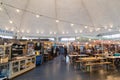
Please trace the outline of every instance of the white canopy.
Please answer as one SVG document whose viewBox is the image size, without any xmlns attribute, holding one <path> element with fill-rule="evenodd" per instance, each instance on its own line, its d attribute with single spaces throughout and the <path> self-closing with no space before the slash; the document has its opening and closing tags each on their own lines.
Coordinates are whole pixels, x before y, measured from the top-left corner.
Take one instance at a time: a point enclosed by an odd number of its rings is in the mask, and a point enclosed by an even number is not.
<svg viewBox="0 0 120 80">
<path fill-rule="evenodd" d="M 0 28 L 5 30 L 17 32 L 19 35 L 24 36 L 50 36 L 48 37 L 57 36 L 75 36 L 82 35 L 91 36 L 95 36 L 99 34 L 107 33 L 110 34 L 114 33 L 118 33 L 120 28 L 119 29 L 120 21 L 120 0 L 0 0 L 1 3 L 0 8 Z M 57 23 L 56 21 L 57 19 Z"/>
</svg>

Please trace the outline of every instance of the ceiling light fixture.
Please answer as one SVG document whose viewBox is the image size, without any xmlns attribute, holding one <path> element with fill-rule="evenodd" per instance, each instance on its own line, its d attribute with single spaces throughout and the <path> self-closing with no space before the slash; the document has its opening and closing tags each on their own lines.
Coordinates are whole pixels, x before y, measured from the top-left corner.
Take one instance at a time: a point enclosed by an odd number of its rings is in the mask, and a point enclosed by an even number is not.
<svg viewBox="0 0 120 80">
<path fill-rule="evenodd" d="M 82 33 L 84 31 L 81 30 L 78 32 Z"/>
<path fill-rule="evenodd" d="M 70 33 L 68 32 L 67 30 L 66 34 Z"/>
<path fill-rule="evenodd" d="M 23 33 L 24 33 L 24 30 L 20 31 Z"/>
<path fill-rule="evenodd" d="M 75 33 L 78 33 L 77 29 L 76 31 L 75 29 Z"/>
<path fill-rule="evenodd" d="M 93 32 L 92 28 L 90 31 L 91 32 Z"/>
<path fill-rule="evenodd" d="M 12 24 L 14 22 L 11 20 L 9 20 L 9 23 Z"/>
<path fill-rule="evenodd" d="M 42 30 L 41 34 L 45 33 L 43 32 Z"/>
<path fill-rule="evenodd" d="M 62 32 L 62 34 L 65 34 L 65 32 Z"/>
<path fill-rule="evenodd" d="M 35 16 L 38 18 L 41 16 L 37 15 Z"/>
<path fill-rule="evenodd" d="M 56 34 L 56 32 L 53 33 Z"/>
<path fill-rule="evenodd" d="M 16 12 L 19 13 L 21 11 L 18 9 L 16 9 Z"/>
<path fill-rule="evenodd" d="M 107 29 L 107 26 L 104 26 L 104 29 Z"/>
<path fill-rule="evenodd" d="M 38 33 L 39 33 L 39 31 L 35 32 Z"/>
<path fill-rule="evenodd" d="M 74 24 L 71 24 L 71 26 L 74 26 Z"/>
<path fill-rule="evenodd" d="M 31 31 L 27 30 L 27 34 L 28 33 Z"/>
<path fill-rule="evenodd" d="M 86 30 L 88 27 L 89 26 L 85 26 Z"/>
<path fill-rule="evenodd" d="M 49 33 L 52 34 L 52 32 Z"/>
<path fill-rule="evenodd" d="M 112 29 L 108 29 L 108 31 L 112 31 Z"/>
<path fill-rule="evenodd" d="M 19 33 L 19 29 L 17 32 Z"/>
<path fill-rule="evenodd" d="M 110 25 L 110 28 L 113 28 L 113 25 Z"/>
<path fill-rule="evenodd" d="M 0 11 L 2 11 L 2 8 L 0 6 Z"/>
<path fill-rule="evenodd" d="M 14 28 L 12 28 L 11 31 L 14 31 Z"/>
<path fill-rule="evenodd" d="M 57 24 L 59 21 L 60 20 L 56 20 Z"/>
<path fill-rule="evenodd" d="M 8 27 L 4 28 L 7 30 L 8 30 Z"/>
</svg>

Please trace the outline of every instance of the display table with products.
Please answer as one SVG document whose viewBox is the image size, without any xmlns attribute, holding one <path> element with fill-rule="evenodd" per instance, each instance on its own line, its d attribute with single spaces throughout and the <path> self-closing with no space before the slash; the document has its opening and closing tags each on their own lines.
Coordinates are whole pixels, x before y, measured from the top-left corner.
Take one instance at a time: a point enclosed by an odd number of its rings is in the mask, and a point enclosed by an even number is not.
<svg viewBox="0 0 120 80">
<path fill-rule="evenodd" d="M 36 57 L 34 56 L 28 56 L 30 57 L 26 56 L 28 57 L 16 57 L 16 60 L 12 61 L 9 62 L 9 71 L 8 78 L 10 79 L 15 77 L 30 70 L 34 68 L 35 68 L 36 64 L 35 66 L 36 62 Z"/>
</svg>

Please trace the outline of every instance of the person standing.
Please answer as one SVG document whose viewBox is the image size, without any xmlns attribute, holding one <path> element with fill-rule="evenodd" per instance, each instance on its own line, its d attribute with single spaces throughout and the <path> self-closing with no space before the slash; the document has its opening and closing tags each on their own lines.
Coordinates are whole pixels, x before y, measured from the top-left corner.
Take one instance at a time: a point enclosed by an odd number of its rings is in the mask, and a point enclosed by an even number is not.
<svg viewBox="0 0 120 80">
<path fill-rule="evenodd" d="M 60 52 L 61 61 L 64 61 L 65 59 L 64 55 L 65 51 L 63 46 L 60 46 L 59 51 L 60 49 L 59 53 Z"/>
</svg>

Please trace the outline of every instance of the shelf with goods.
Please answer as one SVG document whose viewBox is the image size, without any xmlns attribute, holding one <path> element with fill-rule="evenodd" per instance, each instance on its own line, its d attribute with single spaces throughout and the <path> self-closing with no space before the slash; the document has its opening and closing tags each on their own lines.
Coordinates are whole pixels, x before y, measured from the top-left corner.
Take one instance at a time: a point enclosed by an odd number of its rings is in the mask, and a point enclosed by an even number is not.
<svg viewBox="0 0 120 80">
<path fill-rule="evenodd" d="M 34 56 L 29 56 L 31 57 L 25 56 L 27 57 L 24 57 L 20 59 L 13 61 L 12 60 L 9 64 L 9 73 L 8 78 L 11 79 L 19 75 L 32 69 L 35 68 L 35 63 L 36 57 Z"/>
<path fill-rule="evenodd" d="M 8 63 L 10 50 L 10 47 L 6 45 L 0 45 L 0 80 L 6 79 L 8 74 Z"/>
<path fill-rule="evenodd" d="M 8 73 L 8 63 L 0 63 L 0 80 L 4 80 L 7 79 Z"/>
</svg>

